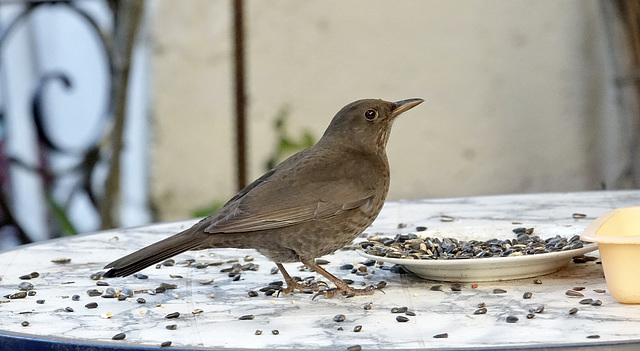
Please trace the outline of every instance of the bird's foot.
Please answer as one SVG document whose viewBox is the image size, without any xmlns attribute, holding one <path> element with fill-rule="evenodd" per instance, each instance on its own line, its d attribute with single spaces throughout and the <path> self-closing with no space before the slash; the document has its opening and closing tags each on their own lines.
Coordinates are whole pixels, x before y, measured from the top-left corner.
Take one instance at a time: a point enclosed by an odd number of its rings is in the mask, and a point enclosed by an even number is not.
<svg viewBox="0 0 640 351">
<path fill-rule="evenodd" d="M 382 289 L 386 286 L 386 282 L 382 281 L 375 285 L 371 285 L 361 289 L 357 289 L 346 285 L 340 287 L 327 289 L 327 290 L 320 291 L 313 296 L 312 300 L 319 296 L 322 296 L 326 299 L 331 298 L 340 294 L 348 298 L 356 296 L 371 295 L 377 290 L 384 292 Z"/>
<path fill-rule="evenodd" d="M 310 293 L 319 291 L 321 287 L 329 288 L 326 282 L 320 281 L 311 281 L 301 282 L 293 280 L 287 282 L 287 287 L 283 289 L 279 290 L 277 296 L 281 294 L 284 296 L 298 289 L 301 292 L 308 292 Z"/>
</svg>

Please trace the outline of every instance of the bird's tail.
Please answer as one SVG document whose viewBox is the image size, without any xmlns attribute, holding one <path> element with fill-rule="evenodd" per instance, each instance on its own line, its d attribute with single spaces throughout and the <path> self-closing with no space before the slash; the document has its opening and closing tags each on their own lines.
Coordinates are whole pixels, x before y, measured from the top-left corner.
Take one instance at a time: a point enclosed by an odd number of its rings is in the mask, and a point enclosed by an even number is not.
<svg viewBox="0 0 640 351">
<path fill-rule="evenodd" d="M 122 277 L 130 275 L 154 264 L 158 263 L 183 252 L 194 249 L 201 244 L 201 241 L 196 239 L 191 228 L 182 232 L 143 248 L 108 264 L 103 268 L 112 268 L 103 275 L 104 278 L 117 277 Z"/>
</svg>

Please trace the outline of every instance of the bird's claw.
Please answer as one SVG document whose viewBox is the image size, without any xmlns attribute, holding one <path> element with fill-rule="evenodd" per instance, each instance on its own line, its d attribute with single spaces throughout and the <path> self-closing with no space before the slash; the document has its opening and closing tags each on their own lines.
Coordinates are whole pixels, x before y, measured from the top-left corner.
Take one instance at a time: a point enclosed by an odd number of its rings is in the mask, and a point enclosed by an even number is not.
<svg viewBox="0 0 640 351">
<path fill-rule="evenodd" d="M 317 297 L 322 295 L 326 299 L 331 298 L 340 294 L 341 294 L 347 298 L 364 295 L 370 295 L 374 293 L 374 291 L 378 290 L 384 293 L 383 288 L 386 287 L 387 283 L 382 281 L 375 285 L 370 285 L 365 288 L 361 289 L 356 289 L 348 286 L 342 289 L 338 288 L 331 288 L 317 292 L 312 298 L 313 301 Z"/>
</svg>

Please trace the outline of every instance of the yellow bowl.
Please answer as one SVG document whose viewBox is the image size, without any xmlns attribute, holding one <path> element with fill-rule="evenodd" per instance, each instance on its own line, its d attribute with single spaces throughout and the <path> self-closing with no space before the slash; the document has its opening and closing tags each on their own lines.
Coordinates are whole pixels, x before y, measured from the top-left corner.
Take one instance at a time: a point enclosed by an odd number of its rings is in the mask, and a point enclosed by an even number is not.
<svg viewBox="0 0 640 351">
<path fill-rule="evenodd" d="M 607 285 L 612 296 L 621 303 L 640 304 L 640 206 L 616 209 L 607 212 L 596 219 L 586 228 L 581 237 L 583 241 L 597 242 Z"/>
</svg>

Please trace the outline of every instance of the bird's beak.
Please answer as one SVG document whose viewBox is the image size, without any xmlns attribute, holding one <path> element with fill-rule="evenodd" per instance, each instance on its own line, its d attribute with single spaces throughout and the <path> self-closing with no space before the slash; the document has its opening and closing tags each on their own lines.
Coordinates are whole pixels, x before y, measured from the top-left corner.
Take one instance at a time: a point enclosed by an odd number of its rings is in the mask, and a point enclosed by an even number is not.
<svg viewBox="0 0 640 351">
<path fill-rule="evenodd" d="M 392 112 L 392 117 L 394 118 L 396 117 L 402 113 L 418 105 L 424 101 L 423 99 L 417 98 L 412 98 L 414 99 L 409 99 L 398 101 L 393 103 L 394 105 Z"/>
</svg>

